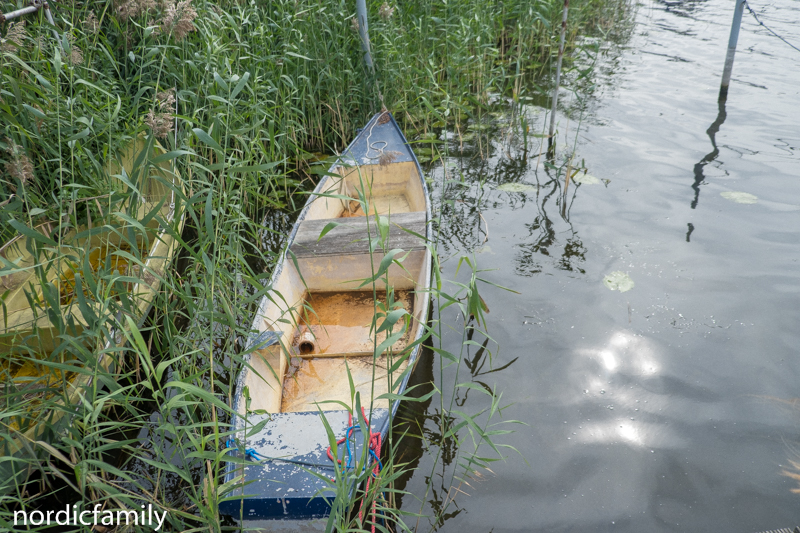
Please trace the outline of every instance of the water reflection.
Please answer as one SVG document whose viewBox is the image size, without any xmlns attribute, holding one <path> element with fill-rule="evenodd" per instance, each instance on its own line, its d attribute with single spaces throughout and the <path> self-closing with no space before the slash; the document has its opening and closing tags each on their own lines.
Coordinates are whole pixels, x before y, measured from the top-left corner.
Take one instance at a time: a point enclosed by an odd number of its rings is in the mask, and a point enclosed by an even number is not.
<svg viewBox="0 0 800 533">
<path fill-rule="evenodd" d="M 490 194 L 492 190 L 507 184 L 519 184 L 528 170 L 527 164 L 519 161 L 502 158 L 498 160 L 473 158 L 472 161 L 462 158 L 448 160 L 445 165 L 434 170 L 434 197 L 439 196 L 442 200 L 438 204 L 440 224 L 435 228 L 438 235 L 439 253 L 443 255 L 451 253 L 456 250 L 474 250 L 486 242 L 491 230 L 482 216 L 483 212 L 505 208 L 513 210 L 523 209 L 529 201 L 530 195 L 526 193 L 514 193 Z M 453 150 L 459 147 L 454 143 Z"/>
<path fill-rule="evenodd" d="M 569 211 L 575 199 L 579 186 L 573 186 L 571 201 L 567 206 L 558 172 L 544 184 L 540 185 L 539 191 L 545 190 L 544 195 L 537 192 L 536 196 L 538 213 L 532 222 L 524 225 L 533 241 L 516 245 L 520 251 L 515 258 L 517 275 L 530 276 L 542 272 L 545 266 L 544 257 L 551 258 L 550 264 L 557 269 L 585 274 L 585 270 L 580 266 L 585 260 L 587 250 L 569 219 Z M 547 203 L 553 199 L 558 213 L 553 219 L 547 214 Z M 553 253 L 552 248 L 561 243 L 562 249 L 560 254 Z M 566 223 L 566 228 L 560 230 L 561 223 Z M 557 209 L 560 202 L 562 209 Z M 559 233 L 563 234 L 559 240 Z"/>
<path fill-rule="evenodd" d="M 694 19 L 696 12 L 704 8 L 708 0 L 656 0 L 655 4 L 664 6 L 664 11 L 669 12 L 679 17 Z"/>
<path fill-rule="evenodd" d="M 606 374 L 615 373 L 623 373 L 628 375 L 649 376 L 657 374 L 660 369 L 656 346 L 645 337 L 625 331 L 616 331 L 605 344 L 598 348 L 581 349 L 576 353 L 583 358 L 594 361 L 599 369 L 603 370 Z"/>
<path fill-rule="evenodd" d="M 577 350 L 571 373 L 575 384 L 583 391 L 576 399 L 578 403 L 587 406 L 580 411 L 592 413 L 591 417 L 580 420 L 572 430 L 572 434 L 577 442 L 585 444 L 622 444 L 637 447 L 661 448 L 678 446 L 682 440 L 665 424 L 660 422 L 663 403 L 653 392 L 652 380 L 657 378 L 661 372 L 661 354 L 656 344 L 646 337 L 622 329 L 611 334 L 607 341 L 595 348 L 586 348 Z"/>
<path fill-rule="evenodd" d="M 594 174 L 614 178 L 608 187 L 569 187 L 575 209 L 561 217 L 563 182 L 550 167 L 534 169 L 534 157 L 523 175 L 500 163 L 506 150 L 488 150 L 493 156 L 464 162 L 467 186 L 449 191 L 459 208 L 479 209 L 490 225 L 492 255 L 477 256 L 482 268 L 496 268 L 490 279 L 525 292 L 518 300 L 493 294 L 493 318 L 506 320 L 499 340 L 504 349 L 522 355 L 498 386 L 515 405 L 508 411 L 531 426 L 507 438 L 532 464 L 528 470 L 512 459 L 492 466 L 498 477 L 458 502 L 468 510 L 450 522 L 447 530 L 562 531 L 703 531 L 711 528 L 758 532 L 788 525 L 797 517 L 792 484 L 778 477 L 788 441 L 796 439 L 796 422 L 753 403 L 752 393 L 788 396 L 796 387 L 796 312 L 788 291 L 795 287 L 793 219 L 779 211 L 726 205 L 715 196 L 722 187 L 747 180 L 747 189 L 761 190 L 762 207 L 779 195 L 796 207 L 796 135 L 786 110 L 796 103 L 794 59 L 751 53 L 748 77 L 770 86 L 769 100 L 742 82 L 736 124 L 727 123 L 724 102 L 713 115 L 709 73 L 720 67 L 729 25 L 728 5 L 712 0 L 705 2 L 662 2 L 643 4 L 634 49 L 605 74 L 608 83 L 597 85 L 604 104 L 585 121 L 592 126 L 576 145 Z M 623 295 L 603 288 L 602 275 L 615 269 L 630 271 L 637 288 Z M 680 237 L 690 242 L 701 225 L 705 246 L 685 246 Z M 483 242 L 474 218 L 466 242 Z M 530 328 L 527 317 L 540 314 L 549 327 Z M 497 189 L 503 183 L 539 185 L 531 190 Z M 465 361 L 473 376 L 481 374 L 481 359 Z M 722 165 L 722 147 L 738 158 Z M 784 4 L 785 30 L 796 32 Z M 771 45 L 752 31 L 749 37 L 761 47 Z M 471 393 L 468 408 L 478 403 L 482 395 Z M 701 186 L 706 207 L 698 210 Z M 721 42 L 716 59 L 709 47 Z M 628 302 L 641 312 L 625 313 Z"/>
<path fill-rule="evenodd" d="M 394 464 L 404 465 L 404 469 L 395 482 L 395 507 L 401 509 L 408 493 L 417 494 L 409 485 L 425 454 L 432 456 L 439 452 L 440 463 L 435 469 L 427 471 L 424 479 L 425 487 L 431 487 L 425 502 L 439 519 L 433 527 L 439 527 L 449 518 L 456 516 L 462 512 L 450 491 L 448 472 L 453 468 L 458 448 L 457 435 L 444 435 L 457 421 L 447 414 L 443 417 L 440 409 L 432 405 L 432 398 L 419 402 L 402 402 L 398 410 L 390 442 L 402 435 L 396 445 L 394 456 Z M 410 377 L 408 385 L 409 395 L 413 397 L 420 397 L 430 392 L 434 385 L 434 353 L 428 346 L 424 346 L 415 370 Z M 448 513 L 441 514 L 446 508 L 450 509 Z M 407 504 L 408 508 L 414 508 L 414 504 Z"/>
<path fill-rule="evenodd" d="M 646 445 L 641 425 L 642 424 L 622 418 L 618 419 L 591 425 L 581 428 L 578 433 L 578 441 L 588 443 L 623 443 L 638 446 L 642 446 Z"/>
<path fill-rule="evenodd" d="M 469 344 L 465 346 L 464 362 L 470 372 L 472 378 L 472 382 L 480 386 L 490 395 L 494 395 L 495 392 L 492 386 L 488 385 L 485 381 L 477 378 L 506 370 L 514 364 L 520 357 L 516 357 L 507 363 L 495 368 L 493 364 L 493 356 L 491 350 L 488 349 L 488 345 L 491 339 L 486 337 L 472 355 L 473 348 L 477 343 L 473 338 L 476 331 L 474 327 L 469 327 L 467 333 L 467 341 L 475 342 L 475 344 Z M 471 389 L 470 388 L 456 390 L 455 402 L 459 407 L 463 407 L 466 403 Z"/>
<path fill-rule="evenodd" d="M 524 224 L 527 234 L 520 243 L 516 244 L 515 269 L 517 274 L 528 277 L 541 272 L 549 267 L 584 274 L 582 266 L 588 251 L 569 220 L 569 213 L 581 186 L 573 183 L 566 192 L 563 183 L 568 162 L 548 160 L 540 172 L 536 160 L 514 159 L 508 152 L 524 153 L 521 147 L 512 147 L 522 135 L 510 133 L 513 128 L 521 128 L 523 124 L 512 121 L 501 126 L 496 123 L 492 131 L 496 131 L 499 140 L 491 141 L 492 148 L 487 152 L 501 154 L 497 157 L 479 158 L 475 155 L 470 159 L 470 145 L 452 140 L 452 151 L 461 150 L 461 157 L 449 159 L 444 166 L 433 171 L 435 193 L 442 198 L 439 215 L 443 222 L 438 228 L 440 249 L 450 253 L 455 250 L 475 250 L 487 242 L 491 229 L 481 213 L 504 211 L 519 211 L 522 217 L 535 208 L 531 221 Z M 528 117 L 531 130 L 535 131 L 545 118 L 544 114 L 536 114 L 523 109 L 519 111 Z M 530 183 L 532 174 L 536 183 Z"/>
<path fill-rule="evenodd" d="M 699 198 L 700 186 L 705 183 L 704 167 L 716 160 L 720 152 L 716 142 L 716 135 L 719 131 L 726 118 L 726 106 L 724 98 L 718 101 L 718 115 L 714 121 L 706 131 L 712 145 L 713 150 L 704 156 L 694 167 L 694 182 L 691 186 L 695 193 L 693 201 L 691 203 L 691 208 L 694 209 L 698 206 Z M 687 234 L 687 242 L 689 242 L 689 235 L 694 228 L 690 223 L 690 228 Z"/>
</svg>

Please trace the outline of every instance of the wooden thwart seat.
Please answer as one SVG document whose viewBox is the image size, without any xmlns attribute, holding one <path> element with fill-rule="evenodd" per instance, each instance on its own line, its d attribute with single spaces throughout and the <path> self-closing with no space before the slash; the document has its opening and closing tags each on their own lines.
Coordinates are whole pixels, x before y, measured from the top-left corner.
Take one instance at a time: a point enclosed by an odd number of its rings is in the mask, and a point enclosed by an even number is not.
<svg viewBox="0 0 800 533">
<path fill-rule="evenodd" d="M 374 237 L 378 230 L 374 217 L 355 217 L 349 218 L 306 220 L 299 225 L 291 250 L 297 258 L 330 255 L 353 255 L 369 253 L 368 241 L 370 236 Z M 410 231 L 422 236 L 426 235 L 426 212 L 420 211 L 394 214 L 388 217 L 390 229 L 388 243 L 388 249 L 398 248 L 407 251 L 425 249 L 425 241 L 409 232 Z M 339 224 L 319 239 L 320 234 L 331 221 Z"/>
</svg>

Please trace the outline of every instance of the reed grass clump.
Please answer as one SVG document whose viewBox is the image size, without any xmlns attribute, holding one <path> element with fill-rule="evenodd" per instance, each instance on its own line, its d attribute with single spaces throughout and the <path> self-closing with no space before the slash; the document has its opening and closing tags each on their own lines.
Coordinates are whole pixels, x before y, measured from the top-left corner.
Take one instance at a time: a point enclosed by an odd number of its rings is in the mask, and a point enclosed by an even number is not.
<svg viewBox="0 0 800 533">
<path fill-rule="evenodd" d="M 221 487 L 234 378 L 243 361 L 253 308 L 270 289 L 267 280 L 292 219 L 330 154 L 342 150 L 370 115 L 386 105 L 409 133 L 460 125 L 480 115 L 491 101 L 520 94 L 521 81 L 545 74 L 555 52 L 560 1 L 512 2 L 465 0 L 368 3 L 376 73 L 365 69 L 350 1 L 281 0 L 248 2 L 185 0 L 92 0 L 81 3 L 52 3 L 57 39 L 41 13 L 0 27 L 0 244 L 16 240 L 36 257 L 66 258 L 85 269 L 69 281 L 71 299 L 66 307 L 58 303 L 64 282 L 59 260 L 28 266 L 10 260 L 9 247 L 0 251 L 0 295 L 4 303 L 13 275 L 35 270 L 37 280 L 27 288 L 31 304 L 54 325 L 52 350 L 36 345 L 39 332 L 15 341 L 0 363 L 0 447 L 19 440 L 20 431 L 40 421 L 29 413 L 56 413 L 33 439 L 23 439 L 20 452 L 0 456 L 0 527 L 10 527 L 14 510 L 101 505 L 103 509 L 134 509 L 152 504 L 167 513 L 166 531 L 221 530 L 233 524 L 215 506 L 228 488 Z M 439 404 L 440 441 L 429 443 L 434 452 L 461 468 L 449 470 L 449 483 L 460 484 L 503 454 L 493 439 L 503 434 L 489 425 L 501 409 L 499 395 L 492 394 L 475 413 L 454 414 L 456 383 L 433 385 Z M 180 178 L 180 185 L 167 179 L 175 213 L 186 221 L 181 234 L 159 209 L 142 214 L 138 209 L 140 177 L 159 167 Z M 431 345 L 443 365 L 459 364 L 480 323 L 445 324 L 437 318 L 430 327 Z M 481 317 L 478 269 L 469 263 L 471 274 L 448 291 L 439 284 L 437 311 L 460 305 L 462 317 Z M 607 26 L 622 0 L 579 0 L 571 10 L 573 36 Z M 148 221 L 166 229 L 178 250 L 171 269 L 149 272 L 141 261 L 154 237 L 146 228 Z M 403 440 L 395 434 L 382 482 L 384 515 L 388 517 L 401 494 L 393 484 L 413 467 L 393 460 Z M 93 265 L 74 235 L 109 235 L 128 244 L 108 253 L 116 259 Z M 150 313 L 140 317 L 126 287 L 148 275 L 160 282 Z M 148 147 L 132 175 L 112 165 L 136 139 L 145 139 Z M 461 353 L 447 352 L 437 340 L 451 327 L 463 335 Z M 339 501 L 338 527 L 366 527 L 348 515 L 352 502 Z M 438 527 L 449 505 L 447 498 L 433 509 L 423 500 L 420 510 L 433 513 L 432 528 Z M 27 365 L 48 376 L 45 380 L 11 378 Z M 393 529 L 416 529 L 405 514 L 394 513 Z M 76 400 L 70 390 L 75 372 L 88 377 Z M 16 2 L 0 2 L 3 13 L 17 8 Z M 492 460 L 477 452 L 487 446 L 494 451 Z M 158 140 L 164 151 L 151 151 Z"/>
</svg>

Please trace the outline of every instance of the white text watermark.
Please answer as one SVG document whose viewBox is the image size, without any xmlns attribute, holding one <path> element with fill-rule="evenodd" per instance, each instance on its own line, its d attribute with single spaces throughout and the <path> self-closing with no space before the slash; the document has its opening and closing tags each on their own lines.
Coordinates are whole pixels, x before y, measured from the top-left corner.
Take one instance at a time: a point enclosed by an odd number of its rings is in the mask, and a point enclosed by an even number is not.
<svg viewBox="0 0 800 533">
<path fill-rule="evenodd" d="M 95 525 L 110 526 L 137 525 L 142 526 L 150 526 L 156 531 L 160 531 L 168 511 L 161 513 L 153 509 L 152 503 L 146 507 L 142 505 L 142 510 L 102 510 L 102 505 L 96 504 L 93 510 L 79 510 L 77 503 L 60 510 L 36 510 L 32 511 L 18 510 L 14 511 L 14 525 L 52 526 L 51 525 L 91 526 Z"/>
</svg>

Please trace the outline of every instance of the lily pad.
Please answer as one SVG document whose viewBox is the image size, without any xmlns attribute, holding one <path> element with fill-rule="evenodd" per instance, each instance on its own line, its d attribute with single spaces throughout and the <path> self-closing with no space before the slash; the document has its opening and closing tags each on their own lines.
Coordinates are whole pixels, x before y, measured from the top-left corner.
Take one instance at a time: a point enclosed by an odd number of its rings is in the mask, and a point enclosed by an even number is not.
<svg viewBox="0 0 800 533">
<path fill-rule="evenodd" d="M 611 290 L 618 290 L 621 292 L 625 292 L 632 289 L 634 287 L 634 283 L 627 273 L 620 271 L 615 271 L 605 276 L 603 280 L 604 285 Z"/>
<path fill-rule="evenodd" d="M 523 183 L 506 183 L 497 187 L 497 190 L 508 192 L 516 193 L 536 191 L 539 188 L 536 186 Z"/>
<path fill-rule="evenodd" d="M 737 203 L 744 204 L 754 204 L 758 202 L 758 197 L 754 195 L 748 193 L 736 191 L 726 191 L 721 193 L 721 196 L 726 199 Z"/>
<path fill-rule="evenodd" d="M 598 178 L 586 173 L 579 173 L 572 177 L 572 181 L 578 184 L 588 185 L 599 184 L 601 183 L 601 180 Z"/>
</svg>

